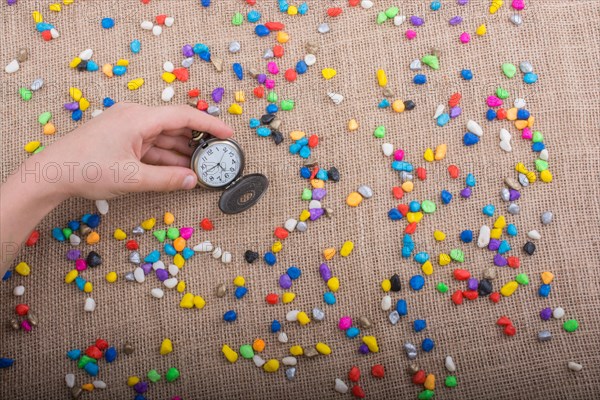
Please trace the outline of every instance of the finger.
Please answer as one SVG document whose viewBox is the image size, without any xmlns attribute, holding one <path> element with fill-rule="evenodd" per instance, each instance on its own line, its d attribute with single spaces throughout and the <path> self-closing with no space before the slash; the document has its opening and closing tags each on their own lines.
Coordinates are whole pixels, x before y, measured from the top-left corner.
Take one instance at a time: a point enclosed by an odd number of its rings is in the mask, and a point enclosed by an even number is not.
<svg viewBox="0 0 600 400">
<path fill-rule="evenodd" d="M 181 136 L 175 137 L 171 136 L 167 136 L 163 134 L 159 134 L 154 141 L 154 146 L 167 150 L 173 150 L 178 152 L 184 155 L 191 156 L 194 150 L 189 144 L 190 139 L 186 137 Z"/>
<path fill-rule="evenodd" d="M 156 166 L 144 164 L 140 167 L 139 176 L 139 184 L 135 186 L 135 191 L 143 192 L 144 191 L 165 191 L 186 190 L 193 189 L 197 183 L 197 178 L 193 171 L 188 168 L 172 166 Z"/>
<path fill-rule="evenodd" d="M 174 106 L 150 107 L 147 122 L 150 126 L 148 131 L 156 135 L 163 131 L 167 131 L 185 128 L 205 132 L 219 138 L 227 138 L 233 135 L 233 130 L 221 120 L 190 106 L 182 105 Z"/>
<path fill-rule="evenodd" d="M 142 162 L 149 164 L 163 166 L 175 166 L 188 167 L 189 169 L 190 163 L 190 158 L 172 151 L 159 148 L 155 147 L 151 147 L 142 158 Z"/>
<path fill-rule="evenodd" d="M 185 137 L 189 139 L 192 137 L 192 129 L 188 128 L 181 128 L 177 129 L 171 130 L 166 130 L 161 133 L 168 136 L 181 136 Z"/>
</svg>

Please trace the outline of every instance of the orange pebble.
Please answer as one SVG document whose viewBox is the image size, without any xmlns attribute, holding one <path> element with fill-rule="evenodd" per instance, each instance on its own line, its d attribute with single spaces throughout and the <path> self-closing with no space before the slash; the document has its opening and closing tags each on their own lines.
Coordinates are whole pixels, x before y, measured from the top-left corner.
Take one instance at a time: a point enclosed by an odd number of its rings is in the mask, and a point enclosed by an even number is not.
<svg viewBox="0 0 600 400">
<path fill-rule="evenodd" d="M 53 123 L 49 122 L 50 123 L 45 124 L 43 128 L 43 133 L 46 135 L 53 135 L 56 131 L 56 129 Z"/>
<path fill-rule="evenodd" d="M 186 245 L 186 240 L 181 237 L 177 237 L 173 242 L 173 246 L 177 252 L 179 252 L 183 251 Z"/>
<path fill-rule="evenodd" d="M 94 385 L 91 383 L 85 383 L 87 384 L 83 384 L 81 387 L 83 390 L 88 391 L 90 392 L 94 390 Z"/>
<path fill-rule="evenodd" d="M 265 348 L 265 343 L 263 339 L 258 338 L 256 339 L 255 339 L 252 345 L 253 350 L 257 352 L 262 352 Z"/>
<path fill-rule="evenodd" d="M 522 130 L 527 127 L 528 127 L 528 121 L 524 120 L 517 120 L 515 121 L 514 122 L 515 126 L 518 130 Z"/>
<path fill-rule="evenodd" d="M 259 98 L 263 98 L 264 96 L 264 88 L 261 86 L 254 88 L 253 92 L 255 96 L 255 97 Z"/>
<path fill-rule="evenodd" d="M 95 244 L 99 242 L 100 238 L 99 234 L 97 232 L 93 231 L 87 235 L 86 240 L 87 244 L 91 244 L 89 245 Z"/>
</svg>

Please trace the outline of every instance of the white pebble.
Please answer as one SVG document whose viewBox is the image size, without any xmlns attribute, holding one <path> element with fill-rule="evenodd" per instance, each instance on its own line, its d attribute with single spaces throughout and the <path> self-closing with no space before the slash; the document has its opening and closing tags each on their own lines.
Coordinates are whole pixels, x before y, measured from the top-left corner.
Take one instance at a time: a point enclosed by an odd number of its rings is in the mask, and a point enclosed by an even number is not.
<svg viewBox="0 0 600 400">
<path fill-rule="evenodd" d="M 79 58 L 84 61 L 90 61 L 93 56 L 93 50 L 91 49 L 86 49 L 79 54 Z"/>
<path fill-rule="evenodd" d="M 382 143 L 382 150 L 385 156 L 389 157 L 393 154 L 394 150 L 394 146 L 392 144 L 388 143 L 384 143 L 383 145 Z"/>
<path fill-rule="evenodd" d="M 165 267 L 164 263 L 160 260 L 159 260 L 154 263 L 153 263 L 152 267 L 154 271 L 158 270 L 159 269 L 165 269 Z"/>
<path fill-rule="evenodd" d="M 96 207 L 98 211 L 101 215 L 105 215 L 108 213 L 109 209 L 109 203 L 106 201 L 108 200 L 96 200 L 95 203 Z"/>
<path fill-rule="evenodd" d="M 483 130 L 481 126 L 476 122 L 472 120 L 469 120 L 467 123 L 467 130 L 472 133 L 480 137 L 483 135 Z"/>
<path fill-rule="evenodd" d="M 509 140 L 513 137 L 512 136 L 509 131 L 504 128 L 501 128 L 499 135 L 501 141 Z"/>
<path fill-rule="evenodd" d="M 490 241 L 491 230 L 490 229 L 487 225 L 483 225 L 480 229 L 480 230 L 477 242 L 478 247 L 481 248 L 487 247 Z"/>
<path fill-rule="evenodd" d="M 286 315 L 286 321 L 292 322 L 297 321 L 297 315 L 298 315 L 300 311 L 298 310 L 290 310 Z"/>
<path fill-rule="evenodd" d="M 107 385 L 106 383 L 100 380 L 95 380 L 97 381 L 93 381 L 93 386 L 97 389 L 106 389 Z"/>
<path fill-rule="evenodd" d="M 173 87 L 171 86 L 169 86 L 165 88 L 162 93 L 161 98 L 163 102 L 170 102 L 174 96 L 175 92 Z"/>
<path fill-rule="evenodd" d="M 172 289 L 177 286 L 178 282 L 178 280 L 177 279 L 173 277 L 173 278 L 166 279 L 163 283 L 167 288 Z"/>
<path fill-rule="evenodd" d="M 263 359 L 258 355 L 254 355 L 253 357 L 253 361 L 254 363 L 257 367 L 261 367 L 265 364 L 265 360 Z"/>
<path fill-rule="evenodd" d="M 396 15 L 393 20 L 393 22 L 395 26 L 399 26 L 403 24 L 406 20 L 406 16 L 402 15 Z"/>
<path fill-rule="evenodd" d="M 224 263 L 231 263 L 232 261 L 232 255 L 230 252 L 226 251 L 224 251 L 221 257 L 221 261 Z"/>
<path fill-rule="evenodd" d="M 456 370 L 456 366 L 452 357 L 451 356 L 447 356 L 445 360 L 445 365 L 446 369 L 450 372 L 455 372 Z"/>
<path fill-rule="evenodd" d="M 161 35 L 163 30 L 161 26 L 157 25 L 154 25 L 152 29 L 152 34 L 155 36 L 159 36 Z"/>
<path fill-rule="evenodd" d="M 34 81 L 31 85 L 30 89 L 33 91 L 37 91 L 41 89 L 42 88 L 44 84 L 44 80 L 41 78 L 39 78 L 35 80 Z"/>
<path fill-rule="evenodd" d="M 577 372 L 582 370 L 583 368 L 584 367 L 580 364 L 571 361 L 568 363 L 568 367 L 570 370 L 577 371 Z"/>
<path fill-rule="evenodd" d="M 298 223 L 298 221 L 292 218 L 289 218 L 284 224 L 284 228 L 290 233 L 294 231 Z"/>
<path fill-rule="evenodd" d="M 163 69 L 164 71 L 172 73 L 173 72 L 175 68 L 173 63 L 169 61 L 165 61 L 163 65 Z"/>
<path fill-rule="evenodd" d="M 213 251 L 212 253 L 212 257 L 216 259 L 217 259 L 221 258 L 222 254 L 223 253 L 221 248 L 220 247 L 216 247 Z"/>
<path fill-rule="evenodd" d="M 16 296 L 23 296 L 25 291 L 25 287 L 21 285 L 14 287 L 13 294 Z"/>
<path fill-rule="evenodd" d="M 330 92 L 329 91 L 328 95 L 334 104 L 337 105 L 341 104 L 344 98 L 341 94 Z"/>
<path fill-rule="evenodd" d="M 163 297 L 164 295 L 164 293 L 162 289 L 158 288 L 155 288 L 151 289 L 151 295 L 154 297 L 159 299 Z"/>
<path fill-rule="evenodd" d="M 164 22 L 165 26 L 170 27 L 172 27 L 174 23 L 174 17 L 167 17 Z"/>
<path fill-rule="evenodd" d="M 229 51 L 232 53 L 237 53 L 239 50 L 240 52 L 241 47 L 240 43 L 236 41 L 234 41 L 229 44 Z"/>
<path fill-rule="evenodd" d="M 154 25 L 151 21 L 143 21 L 141 24 L 141 28 L 145 30 L 152 30 Z"/>
<path fill-rule="evenodd" d="M 211 106 L 208 107 L 207 112 L 210 115 L 214 116 L 218 116 L 220 115 L 220 111 L 219 107 L 211 105 Z"/>
<path fill-rule="evenodd" d="M 143 283 L 145 280 L 145 275 L 144 270 L 140 267 L 138 267 L 133 271 L 135 280 L 139 283 Z"/>
<path fill-rule="evenodd" d="M 391 309 L 392 305 L 392 300 L 391 296 L 387 295 L 385 296 L 384 296 L 381 302 L 381 307 L 383 311 L 388 311 Z"/>
<path fill-rule="evenodd" d="M 514 102 L 514 107 L 518 109 L 524 108 L 526 106 L 526 102 L 525 99 L 520 98 L 516 98 Z"/>
<path fill-rule="evenodd" d="M 213 246 L 211 242 L 209 241 L 204 241 L 204 242 L 197 244 L 199 245 L 194 246 L 193 250 L 196 252 L 209 252 L 213 251 Z"/>
<path fill-rule="evenodd" d="M 74 374 L 66 374 L 65 379 L 66 384 L 68 388 L 73 388 L 75 384 L 75 378 Z"/>
<path fill-rule="evenodd" d="M 504 140 L 506 141 L 501 141 L 499 145 L 501 149 L 505 151 L 506 152 L 512 152 L 512 147 L 510 143 L 510 140 Z"/>
<path fill-rule="evenodd" d="M 267 49 L 263 54 L 262 58 L 266 60 L 269 59 L 274 58 L 274 51 L 273 53 L 272 49 Z"/>
<path fill-rule="evenodd" d="M 92 118 L 96 118 L 97 117 L 103 113 L 103 110 L 97 109 L 95 110 L 91 113 Z"/>
<path fill-rule="evenodd" d="M 288 341 L 288 337 L 286 333 L 285 332 L 281 332 L 278 336 L 278 341 L 281 343 L 287 343 Z"/>
<path fill-rule="evenodd" d="M 540 152 L 539 157 L 539 158 L 545 161 L 548 161 L 549 157 L 549 154 L 547 149 L 544 149 Z"/>
<path fill-rule="evenodd" d="M 340 393 L 344 394 L 348 392 L 348 387 L 341 379 L 337 378 L 335 380 L 335 391 Z M 365 2 L 364 0 L 363 3 Z"/>
<path fill-rule="evenodd" d="M 363 9 L 369 9 L 373 7 L 373 2 L 370 0 L 362 0 L 360 4 Z"/>
<path fill-rule="evenodd" d="M 512 23 L 517 26 L 519 26 L 521 25 L 523 21 L 521 16 L 518 14 L 514 14 L 509 17 L 509 18 Z"/>
<path fill-rule="evenodd" d="M 563 318 L 565 314 L 565 310 L 563 308 L 559 307 L 557 307 L 557 308 L 553 310 L 553 316 L 555 319 L 559 319 Z"/>
<path fill-rule="evenodd" d="M 296 358 L 292 356 L 287 356 L 289 357 L 284 357 L 282 360 L 282 364 L 288 366 L 293 366 L 297 365 L 297 360 Z"/>
<path fill-rule="evenodd" d="M 55 39 L 59 38 L 60 36 L 59 32 L 54 28 L 53 28 L 50 30 L 51 36 L 54 40 Z"/>
<path fill-rule="evenodd" d="M 434 114 L 433 119 L 436 120 L 437 120 L 438 117 L 442 115 L 445 109 L 445 107 L 443 104 L 439 104 L 441 105 L 438 105 Z"/>
<path fill-rule="evenodd" d="M 330 28 L 328 24 L 326 23 L 321 23 L 318 27 L 318 32 L 323 34 L 326 33 L 330 31 Z"/>
<path fill-rule="evenodd" d="M 69 238 L 70 244 L 73 246 L 77 246 L 81 243 L 81 239 L 79 236 L 75 234 L 71 234 Z"/>
<path fill-rule="evenodd" d="M 316 56 L 312 54 L 306 54 L 304 60 L 307 65 L 307 66 L 311 66 L 315 64 L 316 62 Z"/>
<path fill-rule="evenodd" d="M 94 299 L 90 297 L 88 297 L 85 302 L 84 309 L 85 311 L 90 312 L 91 312 L 95 311 L 96 307 L 96 303 Z"/>
<path fill-rule="evenodd" d="M 536 230 L 532 230 L 528 232 L 527 235 L 530 239 L 537 240 L 541 239 L 541 234 Z"/>
<path fill-rule="evenodd" d="M 5 72 L 11 74 L 9 73 L 13 73 L 19 70 L 20 66 L 19 62 L 16 59 L 12 61 L 5 67 Z"/>
<path fill-rule="evenodd" d="M 309 203 L 309 210 L 312 209 L 318 209 L 322 208 L 321 202 L 317 200 L 311 200 Z"/>
<path fill-rule="evenodd" d="M 178 266 L 174 264 L 170 264 L 168 268 L 168 271 L 171 276 L 176 276 L 179 272 L 179 268 Z"/>
</svg>

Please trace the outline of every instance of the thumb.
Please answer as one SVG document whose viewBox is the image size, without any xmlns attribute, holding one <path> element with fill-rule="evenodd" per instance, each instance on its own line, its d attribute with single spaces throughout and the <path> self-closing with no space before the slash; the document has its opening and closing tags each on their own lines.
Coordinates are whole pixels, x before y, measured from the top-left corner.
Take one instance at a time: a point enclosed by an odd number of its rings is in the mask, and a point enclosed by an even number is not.
<svg viewBox="0 0 600 400">
<path fill-rule="evenodd" d="M 191 169 L 183 167 L 171 166 L 157 166 L 142 164 L 140 171 L 140 182 L 138 186 L 138 191 L 148 191 L 165 192 L 179 190 L 189 190 L 195 188 L 197 183 L 197 176 Z"/>
</svg>

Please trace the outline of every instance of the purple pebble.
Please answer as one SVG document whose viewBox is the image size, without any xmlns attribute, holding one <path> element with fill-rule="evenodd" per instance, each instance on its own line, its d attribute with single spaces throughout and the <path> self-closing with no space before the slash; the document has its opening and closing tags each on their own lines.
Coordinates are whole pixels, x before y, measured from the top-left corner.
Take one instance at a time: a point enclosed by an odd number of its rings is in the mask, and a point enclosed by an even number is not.
<svg viewBox="0 0 600 400">
<path fill-rule="evenodd" d="M 457 0 L 457 4 L 462 6 L 463 5 L 464 5 L 468 4 L 469 0 Z"/>
<path fill-rule="evenodd" d="M 546 321 L 550 319 L 552 315 L 552 309 L 550 308 L 546 308 L 542 310 L 541 309 L 540 315 L 541 319 Z"/>
<path fill-rule="evenodd" d="M 182 49 L 182 53 L 184 57 L 193 57 L 194 55 L 193 47 L 191 45 L 187 44 L 185 45 L 184 45 Z"/>
<path fill-rule="evenodd" d="M 470 187 L 467 187 L 460 191 L 460 195 L 464 198 L 469 198 L 471 196 L 472 190 Z"/>
<path fill-rule="evenodd" d="M 510 193 L 509 200 L 511 201 L 515 201 L 519 199 L 520 197 L 520 192 L 516 190 L 512 189 L 510 189 L 509 192 Z"/>
<path fill-rule="evenodd" d="M 420 26 L 424 24 L 424 20 L 421 18 L 417 16 L 411 16 L 410 19 L 411 24 L 414 26 Z"/>
<path fill-rule="evenodd" d="M 76 249 L 72 249 L 68 251 L 66 256 L 69 261 L 74 261 L 78 259 L 81 255 L 81 254 L 80 250 Z"/>
<path fill-rule="evenodd" d="M 325 196 L 327 192 L 326 189 L 321 188 L 317 188 L 312 191 L 312 199 L 314 200 L 318 200 L 318 201 L 322 200 Z"/>
<path fill-rule="evenodd" d="M 477 279 L 475 278 L 470 278 L 469 280 L 468 278 L 467 286 L 469 290 L 477 290 L 478 288 L 479 283 Z"/>
<path fill-rule="evenodd" d="M 214 89 L 211 95 L 214 102 L 216 103 L 220 103 L 223 97 L 225 89 L 221 87 L 217 87 L 219 88 Z"/>
<path fill-rule="evenodd" d="M 450 114 L 449 112 L 450 117 L 454 119 L 455 118 L 461 115 L 462 111 L 463 110 L 459 107 L 457 106 L 450 108 Z"/>
<path fill-rule="evenodd" d="M 17 0 L 7 0 L 7 4 L 10 6 L 16 4 L 17 2 Z"/>
<path fill-rule="evenodd" d="M 322 263 L 319 268 L 319 269 L 320 274 L 322 278 L 326 283 L 332 276 L 332 274 L 330 269 L 327 264 L 323 263 Z"/>
<path fill-rule="evenodd" d="M 144 381 L 141 381 L 139 382 L 133 386 L 134 390 L 139 394 L 141 394 L 145 393 L 148 389 L 148 383 Z"/>
<path fill-rule="evenodd" d="M 490 239 L 490 241 L 488 245 L 488 249 L 491 251 L 497 251 L 500 245 L 500 240 L 496 239 Z"/>
<path fill-rule="evenodd" d="M 169 274 L 167 270 L 162 268 L 156 270 L 156 275 L 158 279 L 162 282 L 169 278 Z"/>
<path fill-rule="evenodd" d="M 309 210 L 310 216 L 310 220 L 313 221 L 317 220 L 318 219 L 322 216 L 324 215 L 324 209 L 320 208 L 314 208 L 316 209 L 311 209 Z"/>
<path fill-rule="evenodd" d="M 507 260 L 502 255 L 498 254 L 497 253 L 494 257 L 494 263 L 496 266 L 503 267 L 507 265 Z"/>
<path fill-rule="evenodd" d="M 144 272 L 145 275 L 148 275 L 152 269 L 152 263 L 144 263 L 140 266 Z"/>
<path fill-rule="evenodd" d="M 258 83 L 263 84 L 264 84 L 267 78 L 268 77 L 264 74 L 259 74 L 258 76 L 257 74 L 257 79 Z"/>
<path fill-rule="evenodd" d="M 279 284 L 282 289 L 289 289 L 292 285 L 292 281 L 290 276 L 286 273 L 284 274 L 282 274 L 279 279 Z"/>
<path fill-rule="evenodd" d="M 449 20 L 449 24 L 453 26 L 460 24 L 463 20 L 462 17 L 458 16 L 454 16 Z"/>
<path fill-rule="evenodd" d="M 71 111 L 75 111 L 79 109 L 79 103 L 77 102 L 73 102 L 71 103 L 65 103 L 64 106 L 65 109 Z"/>
<path fill-rule="evenodd" d="M 367 345 L 365 344 L 361 344 L 358 350 L 360 354 L 369 354 L 370 351 Z"/>
</svg>

